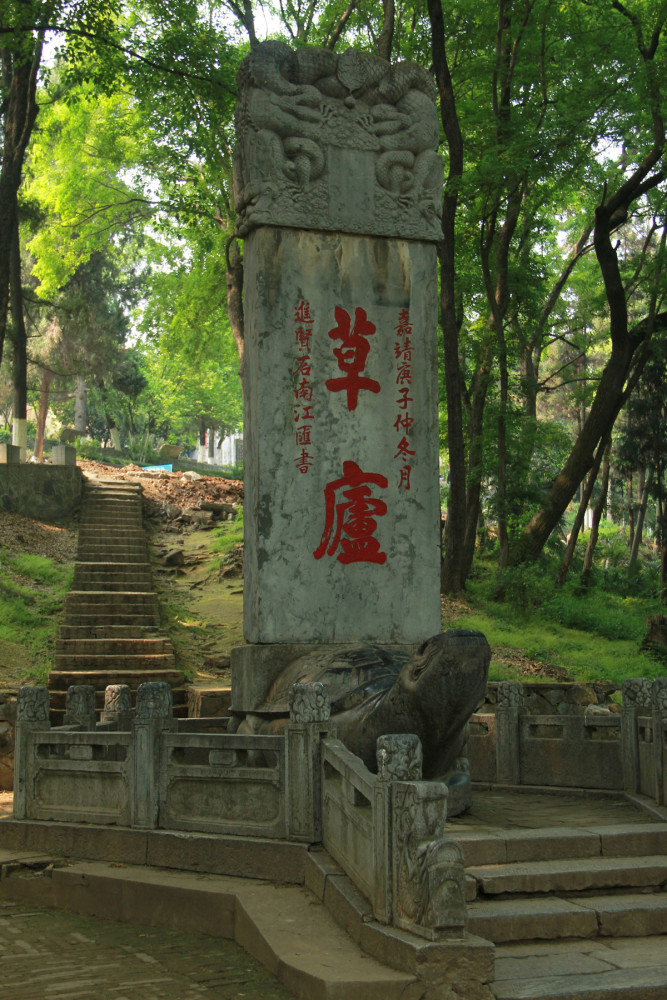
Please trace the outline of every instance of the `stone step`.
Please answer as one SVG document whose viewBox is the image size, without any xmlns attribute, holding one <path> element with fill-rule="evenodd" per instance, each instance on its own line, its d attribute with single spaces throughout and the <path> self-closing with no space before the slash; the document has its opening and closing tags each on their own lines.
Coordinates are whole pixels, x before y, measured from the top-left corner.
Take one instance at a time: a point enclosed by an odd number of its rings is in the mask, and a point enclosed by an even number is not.
<svg viewBox="0 0 667 1000">
<path fill-rule="evenodd" d="M 75 570 L 73 585 L 76 590 L 107 590 L 112 584 L 114 589 L 119 589 L 124 581 L 132 585 L 131 589 L 152 590 L 150 567 L 137 564 L 128 564 L 119 569 L 114 569 L 105 564 L 100 564 L 100 569 Z M 140 589 L 135 586 L 141 583 L 145 584 Z M 100 584 L 96 589 L 95 584 Z"/>
<path fill-rule="evenodd" d="M 79 592 L 97 592 L 101 591 L 110 592 L 123 592 L 127 593 L 138 592 L 144 592 L 151 584 L 151 579 L 139 578 L 133 581 L 124 575 L 122 579 L 105 581 L 99 579 L 95 579 L 88 581 L 75 578 L 74 582 Z"/>
<path fill-rule="evenodd" d="M 103 692 L 107 685 L 127 684 L 134 692 L 146 679 L 142 670 L 116 668 L 110 669 L 55 670 L 50 673 L 48 679 L 48 688 L 52 691 L 66 691 L 70 685 L 92 684 L 98 692 Z M 168 683 L 173 688 L 182 689 L 186 696 L 184 671 L 173 669 L 160 669 L 151 672 L 150 681 Z"/>
<path fill-rule="evenodd" d="M 496 978 L 491 987 L 495 1000 L 665 1000 L 667 996 L 667 949 L 664 941 L 658 938 L 640 939 L 619 938 L 614 940 L 583 942 L 556 942 L 552 944 L 502 945 L 496 948 L 495 960 Z"/>
<path fill-rule="evenodd" d="M 112 612 L 105 613 L 96 607 L 92 613 L 73 611 L 65 612 L 65 623 L 64 628 L 111 628 L 121 625 L 133 628 L 146 628 L 157 629 L 160 623 L 160 617 L 157 612 L 149 614 L 135 614 L 123 612 Z"/>
<path fill-rule="evenodd" d="M 83 553 L 89 550 L 92 554 L 92 559 L 96 561 L 103 561 L 105 551 L 115 554 L 125 551 L 147 551 L 145 536 L 143 532 L 129 535 L 116 531 L 104 536 L 98 532 L 80 537 L 77 549 L 77 561 L 88 561 Z"/>
<path fill-rule="evenodd" d="M 467 874 L 475 879 L 479 891 L 487 896 L 514 893 L 574 892 L 607 888 L 658 887 L 667 881 L 667 856 L 661 854 L 652 856 L 601 858 L 571 858 L 547 861 L 475 866 L 467 867 Z"/>
<path fill-rule="evenodd" d="M 552 940 L 561 939 L 623 936 L 632 937 L 667 934 L 667 892 L 652 893 L 627 893 L 564 897 L 551 895 L 532 898 L 485 900 L 468 904 L 468 931 L 497 944 L 536 939 Z"/>
<path fill-rule="evenodd" d="M 124 669 L 139 671 L 153 672 L 157 670 L 167 670 L 173 668 L 175 664 L 175 658 L 173 653 L 142 654 L 138 653 L 116 654 L 112 653 L 106 654 L 74 654 L 66 652 L 54 655 L 54 663 L 55 671 L 105 670 Z"/>
<path fill-rule="evenodd" d="M 79 542 L 87 543 L 91 541 L 104 540 L 132 541 L 145 537 L 144 530 L 140 523 L 134 520 L 116 520 L 107 519 L 99 522 L 90 522 L 80 525 L 78 534 Z"/>
<path fill-rule="evenodd" d="M 107 564 L 96 561 L 84 562 L 86 561 L 77 561 L 75 564 L 75 574 L 83 575 L 87 574 L 103 576 L 107 574 L 115 577 L 127 572 L 132 575 L 149 574 L 150 572 L 149 567 L 139 567 L 134 563 L 120 564 L 116 562 Z"/>
<path fill-rule="evenodd" d="M 135 607 L 146 607 L 152 609 L 157 607 L 157 597 L 154 591 L 117 592 L 109 593 L 105 591 L 71 591 L 66 595 L 65 608 L 74 607 L 79 608 L 82 604 L 109 609 L 121 608 L 129 604 Z"/>
<path fill-rule="evenodd" d="M 148 562 L 148 552 L 145 541 L 130 545 L 81 545 L 77 551 L 77 561 L 82 562 L 115 563 L 137 563 L 145 566 Z"/>
<path fill-rule="evenodd" d="M 627 856 L 667 853 L 667 823 L 648 822 L 644 823 L 613 824 L 597 827 L 567 827 L 532 829 L 498 829 L 491 835 L 476 832 L 456 833 L 456 840 L 462 846 L 465 866 L 475 866 L 572 858 Z"/>
<path fill-rule="evenodd" d="M 119 501 L 121 502 L 105 503 L 98 502 L 81 506 L 80 523 L 97 522 L 106 518 L 113 519 L 119 518 L 124 519 L 141 520 L 143 511 L 140 503 L 136 501 Z"/>
<path fill-rule="evenodd" d="M 164 637 L 142 638 L 131 637 L 127 638 L 67 638 L 61 637 L 56 639 L 55 648 L 56 654 L 81 655 L 91 654 L 95 655 L 106 654 L 124 655 L 173 653 L 173 647 L 169 639 Z"/>
<path fill-rule="evenodd" d="M 59 628 L 59 639 L 107 639 L 111 640 L 120 639 L 140 639 L 162 638 L 160 631 L 154 627 L 135 625 L 64 625 Z"/>
<path fill-rule="evenodd" d="M 91 589 L 91 584 L 98 582 L 103 585 L 99 589 L 106 589 L 106 585 L 111 583 L 118 584 L 125 580 L 134 584 L 143 581 L 146 585 L 143 590 L 152 590 L 150 566 L 143 564 L 110 564 L 100 563 L 97 569 L 91 568 L 83 570 L 75 569 L 74 580 L 74 589 L 84 589 L 76 586 L 78 581 L 86 584 L 85 590 Z M 93 567 L 96 564 L 85 564 Z"/>
</svg>

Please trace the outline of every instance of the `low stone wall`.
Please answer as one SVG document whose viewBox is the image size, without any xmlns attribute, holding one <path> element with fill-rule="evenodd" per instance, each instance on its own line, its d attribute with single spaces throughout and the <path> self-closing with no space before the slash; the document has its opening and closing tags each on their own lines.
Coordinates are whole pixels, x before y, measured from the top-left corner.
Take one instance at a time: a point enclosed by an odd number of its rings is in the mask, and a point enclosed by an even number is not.
<svg viewBox="0 0 667 1000">
<path fill-rule="evenodd" d="M 0 692 L 0 790 L 9 791 L 13 790 L 14 776 L 14 739 L 16 716 L 16 692 Z"/>
<path fill-rule="evenodd" d="M 569 685 L 565 692 L 573 701 L 569 704 L 555 697 L 551 704 L 533 686 L 512 682 L 498 682 L 493 693 L 493 711 L 479 712 L 472 716 L 465 753 L 473 782 L 506 785 L 544 786 L 623 791 L 646 795 L 662 805 L 667 803 L 667 679 L 634 678 L 623 681 L 621 707 L 612 702 L 581 704 L 591 692 L 583 690 L 594 685 Z M 552 705 L 549 712 L 543 710 L 544 704 Z"/>
<path fill-rule="evenodd" d="M 0 464 L 0 510 L 48 521 L 60 520 L 71 515 L 78 510 L 81 500 L 83 476 L 78 466 L 26 464 L 17 465 L 9 464 Z"/>
<path fill-rule="evenodd" d="M 527 682 L 522 682 L 524 712 L 531 715 L 579 715 L 596 713 L 600 710 L 614 714 L 621 714 L 621 705 L 611 700 L 611 695 L 621 689 L 617 685 L 606 681 L 598 681 L 590 683 L 568 682 Z M 488 681 L 485 703 L 477 710 L 482 714 L 495 713 L 498 700 L 498 690 L 500 681 Z"/>
</svg>

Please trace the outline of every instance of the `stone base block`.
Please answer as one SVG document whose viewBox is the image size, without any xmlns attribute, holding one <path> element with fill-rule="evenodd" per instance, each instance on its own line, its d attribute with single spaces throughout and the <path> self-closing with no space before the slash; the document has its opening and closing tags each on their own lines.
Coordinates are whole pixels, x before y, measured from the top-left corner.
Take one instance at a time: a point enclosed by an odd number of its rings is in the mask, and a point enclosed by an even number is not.
<svg viewBox="0 0 667 1000">
<path fill-rule="evenodd" d="M 309 643 L 270 643 L 234 647 L 231 652 L 232 687 L 231 702 L 231 712 L 240 714 L 259 711 L 270 711 L 270 706 L 266 706 L 266 699 L 272 685 L 287 665 L 298 658 L 316 650 L 325 653 L 352 648 L 360 643 L 327 644 Z M 417 643 L 403 645 L 387 644 L 380 648 L 392 651 L 403 651 L 412 656 L 418 647 Z"/>
<path fill-rule="evenodd" d="M 76 464 L 76 451 L 75 447 L 68 445 L 59 445 L 52 448 L 52 464 L 56 465 L 75 466 Z"/>
<path fill-rule="evenodd" d="M 19 446 L 6 443 L 2 443 L 0 446 L 0 464 L 11 464 L 16 465 L 20 464 L 21 458 L 21 450 Z"/>
</svg>

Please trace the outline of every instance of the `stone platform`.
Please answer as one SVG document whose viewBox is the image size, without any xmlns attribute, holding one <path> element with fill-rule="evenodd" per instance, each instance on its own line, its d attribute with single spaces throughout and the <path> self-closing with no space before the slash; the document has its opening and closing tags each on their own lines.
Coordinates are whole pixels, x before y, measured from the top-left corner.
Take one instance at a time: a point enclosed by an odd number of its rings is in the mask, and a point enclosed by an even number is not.
<svg viewBox="0 0 667 1000">
<path fill-rule="evenodd" d="M 667 895 L 664 891 L 667 861 L 667 811 L 647 802 L 616 795 L 578 795 L 478 789 L 470 814 L 450 821 L 448 831 L 463 847 L 469 882 L 469 921 L 467 945 L 408 944 L 412 936 L 374 923 L 363 898 L 323 852 L 303 848 L 306 885 L 277 886 L 255 879 L 151 868 L 114 859 L 67 862 L 45 851 L 7 848 L 14 822 L 0 820 L 0 905 L 9 900 L 21 900 L 93 914 L 237 940 L 299 998 L 438 1000 L 450 997 L 443 984 L 430 988 L 407 968 L 409 951 L 416 969 L 434 946 L 450 952 L 452 967 L 489 960 L 488 939 L 495 940 L 494 970 L 480 993 L 479 982 L 465 1000 L 664 1000 L 667 995 Z M 612 885 L 590 886 L 606 866 L 615 872 Z M 532 879 L 547 877 L 557 882 L 548 886 L 520 882 L 530 869 Z M 8 817 L 11 795 L 0 795 L 0 814 Z M 492 884 L 497 877 L 511 880 L 494 893 Z M 652 876 L 637 890 L 636 881 L 649 870 Z M 71 996 L 84 998 L 74 979 Z"/>
</svg>

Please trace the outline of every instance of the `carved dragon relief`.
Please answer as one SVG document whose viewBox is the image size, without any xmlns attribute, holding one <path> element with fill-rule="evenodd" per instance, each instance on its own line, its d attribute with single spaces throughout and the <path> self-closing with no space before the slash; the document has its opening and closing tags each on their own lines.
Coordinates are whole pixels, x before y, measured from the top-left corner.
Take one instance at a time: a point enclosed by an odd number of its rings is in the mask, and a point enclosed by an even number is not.
<svg viewBox="0 0 667 1000">
<path fill-rule="evenodd" d="M 245 59 L 238 72 L 239 94 L 236 117 L 235 194 L 239 236 L 246 235 L 255 225 L 295 225 L 311 229 L 346 229 L 358 233 L 438 240 L 441 235 L 439 219 L 443 166 L 436 149 L 439 141 L 439 125 L 434 102 L 434 84 L 426 72 L 416 64 L 407 62 L 392 65 L 377 57 L 350 49 L 339 56 L 327 50 L 306 47 L 295 52 L 281 42 L 264 42 Z M 341 225 L 340 193 L 347 183 L 351 191 L 368 192 L 362 208 Z"/>
</svg>

